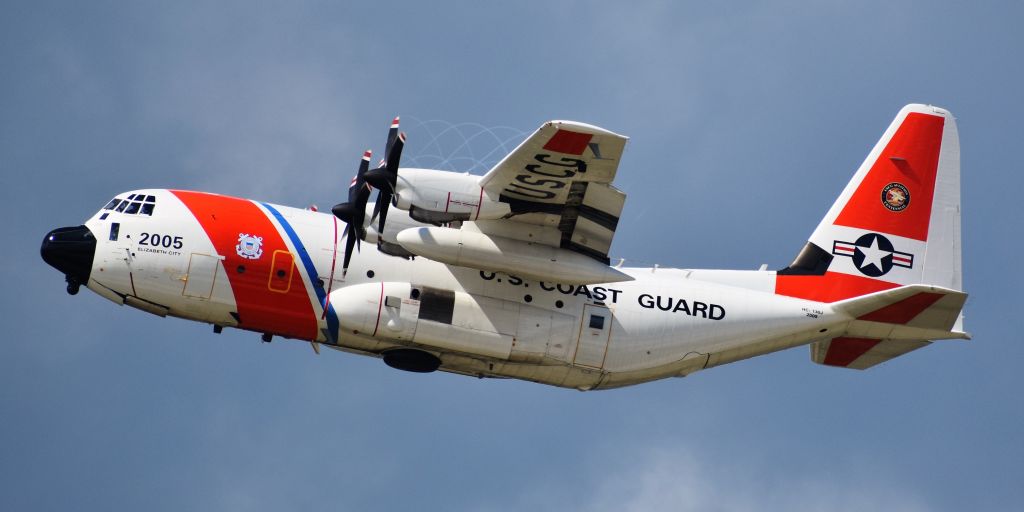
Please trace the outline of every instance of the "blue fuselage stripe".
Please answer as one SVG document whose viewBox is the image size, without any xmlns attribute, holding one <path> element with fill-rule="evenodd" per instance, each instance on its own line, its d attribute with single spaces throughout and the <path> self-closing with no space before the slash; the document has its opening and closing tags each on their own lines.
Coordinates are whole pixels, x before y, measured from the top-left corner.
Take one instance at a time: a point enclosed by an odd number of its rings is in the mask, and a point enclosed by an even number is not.
<svg viewBox="0 0 1024 512">
<path fill-rule="evenodd" d="M 339 326 L 338 319 L 334 311 L 333 305 L 327 304 L 327 294 L 323 287 L 312 261 L 301 240 L 297 234 L 280 212 L 268 203 L 261 203 L 277 220 L 287 233 L 301 260 L 322 308 L 326 305 L 328 310 L 326 317 L 328 328 L 330 341 L 332 344 L 337 342 L 337 338 Z"/>
</svg>

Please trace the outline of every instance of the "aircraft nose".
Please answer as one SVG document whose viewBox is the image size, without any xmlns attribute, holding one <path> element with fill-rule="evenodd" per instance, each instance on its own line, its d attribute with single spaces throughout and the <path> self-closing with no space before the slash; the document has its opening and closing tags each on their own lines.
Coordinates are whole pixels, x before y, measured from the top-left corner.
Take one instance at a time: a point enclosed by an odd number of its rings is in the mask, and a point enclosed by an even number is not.
<svg viewBox="0 0 1024 512">
<path fill-rule="evenodd" d="M 96 246 L 96 238 L 85 225 L 72 227 L 63 227 L 52 230 L 45 237 L 41 246 L 41 256 L 44 261 L 66 275 L 68 286 L 68 293 L 73 294 L 77 293 L 79 286 L 88 282 L 93 262 Z"/>
</svg>

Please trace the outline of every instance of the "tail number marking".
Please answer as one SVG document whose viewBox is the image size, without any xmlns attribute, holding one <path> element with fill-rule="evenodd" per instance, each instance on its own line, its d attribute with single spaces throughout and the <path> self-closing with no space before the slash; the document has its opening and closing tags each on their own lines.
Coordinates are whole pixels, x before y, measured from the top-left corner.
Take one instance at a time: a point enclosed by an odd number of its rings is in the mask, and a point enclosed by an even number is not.
<svg viewBox="0 0 1024 512">
<path fill-rule="evenodd" d="M 147 233 L 143 232 L 139 241 L 140 246 L 162 247 L 166 248 L 181 249 L 183 248 L 183 236 L 162 235 L 155 233 Z"/>
</svg>

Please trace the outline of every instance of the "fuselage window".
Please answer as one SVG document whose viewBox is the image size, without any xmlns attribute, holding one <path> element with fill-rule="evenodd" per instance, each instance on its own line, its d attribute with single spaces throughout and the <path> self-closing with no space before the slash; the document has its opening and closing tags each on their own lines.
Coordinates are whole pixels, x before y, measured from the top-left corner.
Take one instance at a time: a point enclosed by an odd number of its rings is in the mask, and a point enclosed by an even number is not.
<svg viewBox="0 0 1024 512">
<path fill-rule="evenodd" d="M 118 239 L 119 231 L 119 223 L 111 223 L 109 238 L 110 241 L 115 241 Z"/>
<path fill-rule="evenodd" d="M 591 315 L 589 322 L 589 327 L 593 329 L 597 329 L 599 330 L 604 328 L 605 317 L 597 315 Z"/>
</svg>

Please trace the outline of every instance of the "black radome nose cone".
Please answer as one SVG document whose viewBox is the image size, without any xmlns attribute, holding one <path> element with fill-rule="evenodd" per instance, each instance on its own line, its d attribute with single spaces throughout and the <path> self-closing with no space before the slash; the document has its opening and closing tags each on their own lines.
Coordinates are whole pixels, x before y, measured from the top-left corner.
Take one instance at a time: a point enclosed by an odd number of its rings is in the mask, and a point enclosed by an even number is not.
<svg viewBox="0 0 1024 512">
<path fill-rule="evenodd" d="M 77 292 L 77 285 L 88 283 L 96 248 L 96 240 L 94 235 L 85 225 L 73 227 L 64 227 L 53 230 L 47 234 L 42 243 L 40 251 L 42 259 L 48 264 L 65 274 L 69 285 L 69 292 L 74 288 Z"/>
</svg>

